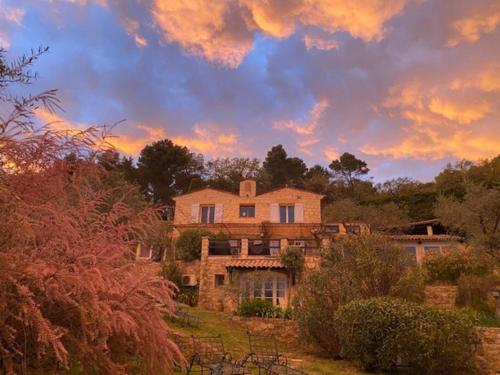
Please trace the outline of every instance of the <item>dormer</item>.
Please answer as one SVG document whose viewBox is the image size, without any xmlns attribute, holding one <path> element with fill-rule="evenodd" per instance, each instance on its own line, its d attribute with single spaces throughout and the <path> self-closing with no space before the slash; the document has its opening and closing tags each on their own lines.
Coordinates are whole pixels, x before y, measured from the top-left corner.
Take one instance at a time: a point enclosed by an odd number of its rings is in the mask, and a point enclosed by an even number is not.
<svg viewBox="0 0 500 375">
<path fill-rule="evenodd" d="M 239 196 L 243 198 L 254 198 L 256 195 L 256 181 L 252 179 L 245 179 L 240 182 Z"/>
</svg>

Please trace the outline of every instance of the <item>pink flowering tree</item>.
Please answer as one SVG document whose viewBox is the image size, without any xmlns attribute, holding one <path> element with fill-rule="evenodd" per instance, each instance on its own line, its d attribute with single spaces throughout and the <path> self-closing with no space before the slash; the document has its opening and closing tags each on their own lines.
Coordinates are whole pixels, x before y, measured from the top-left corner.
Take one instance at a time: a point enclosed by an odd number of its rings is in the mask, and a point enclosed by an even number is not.
<svg viewBox="0 0 500 375">
<path fill-rule="evenodd" d="M 44 50 L 37 51 L 10 64 L 6 62 L 5 51 L 0 51 L 0 372 L 8 374 L 27 373 L 54 374 L 69 368 L 78 368 L 85 374 L 124 374 L 136 371 L 149 374 L 171 373 L 174 364 L 184 361 L 172 339 L 172 333 L 164 319 L 165 314 L 172 314 L 174 285 L 156 275 L 148 265 L 133 260 L 136 243 L 147 242 L 148 234 L 158 220 L 157 213 L 142 202 L 136 188 L 126 183 L 116 172 L 106 170 L 95 163 L 95 157 L 107 148 L 105 128 L 76 131 L 56 131 L 49 125 L 37 126 L 34 115 L 39 107 L 54 112 L 59 106 L 55 91 L 47 91 L 35 96 L 11 97 L 6 90 L 13 84 L 28 84 L 35 78 L 28 69 Z"/>
</svg>

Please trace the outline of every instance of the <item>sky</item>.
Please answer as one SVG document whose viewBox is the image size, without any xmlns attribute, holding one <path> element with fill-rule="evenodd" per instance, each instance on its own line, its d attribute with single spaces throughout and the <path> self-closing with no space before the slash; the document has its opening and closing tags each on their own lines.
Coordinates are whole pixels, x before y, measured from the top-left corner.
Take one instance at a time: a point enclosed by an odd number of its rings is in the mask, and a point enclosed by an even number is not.
<svg viewBox="0 0 500 375">
<path fill-rule="evenodd" d="M 113 143 L 120 152 L 136 157 L 146 144 L 166 138 L 204 155 L 206 160 L 218 157 L 256 157 L 263 159 L 270 147 L 282 143 L 289 155 L 301 157 L 308 165 L 319 164 L 326 166 L 344 152 L 350 152 L 367 162 L 375 181 L 404 176 L 429 182 L 446 164 L 462 159 L 479 160 L 500 154 L 500 1 L 465 0 L 75 0 L 0 0 L 0 44 L 11 58 L 42 45 L 51 47 L 35 66 L 40 79 L 29 87 L 30 93 L 57 87 L 64 110 L 54 114 L 40 109 L 36 114 L 41 122 L 53 122 L 56 128 L 83 128 L 94 125 L 115 124 Z"/>
</svg>

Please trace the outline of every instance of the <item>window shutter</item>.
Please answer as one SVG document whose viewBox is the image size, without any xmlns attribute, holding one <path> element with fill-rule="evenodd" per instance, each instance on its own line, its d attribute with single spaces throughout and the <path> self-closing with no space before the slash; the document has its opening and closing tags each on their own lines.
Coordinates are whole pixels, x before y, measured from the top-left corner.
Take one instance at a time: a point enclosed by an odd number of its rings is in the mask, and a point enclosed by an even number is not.
<svg viewBox="0 0 500 375">
<path fill-rule="evenodd" d="M 273 204 L 270 204 L 270 222 L 273 223 L 279 223 L 279 205 L 275 203 L 271 203 Z"/>
<path fill-rule="evenodd" d="M 198 204 L 192 204 L 191 215 L 191 223 L 198 223 L 199 221 L 199 213 L 200 205 Z"/>
<path fill-rule="evenodd" d="M 304 205 L 301 203 L 296 203 L 295 206 L 295 222 L 298 223 L 303 223 L 304 221 Z"/>
<path fill-rule="evenodd" d="M 222 223 L 223 213 L 223 204 L 215 204 L 215 209 L 214 222 L 217 223 Z"/>
</svg>

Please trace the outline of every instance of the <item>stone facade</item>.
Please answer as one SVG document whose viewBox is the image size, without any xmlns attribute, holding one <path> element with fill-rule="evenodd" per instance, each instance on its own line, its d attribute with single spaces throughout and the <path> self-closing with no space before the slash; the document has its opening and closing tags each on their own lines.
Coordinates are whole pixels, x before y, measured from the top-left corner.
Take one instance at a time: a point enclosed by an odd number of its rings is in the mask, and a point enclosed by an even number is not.
<svg viewBox="0 0 500 375">
<path fill-rule="evenodd" d="M 454 308 L 457 295 L 457 286 L 447 285 L 433 285 L 431 286 L 426 286 L 425 291 L 425 299 L 424 303 L 431 306 L 443 308 Z"/>
<path fill-rule="evenodd" d="M 478 366 L 487 374 L 500 374 L 500 328 L 490 327 L 479 327 L 478 330 L 480 336 L 481 344 L 478 353 Z"/>
</svg>

